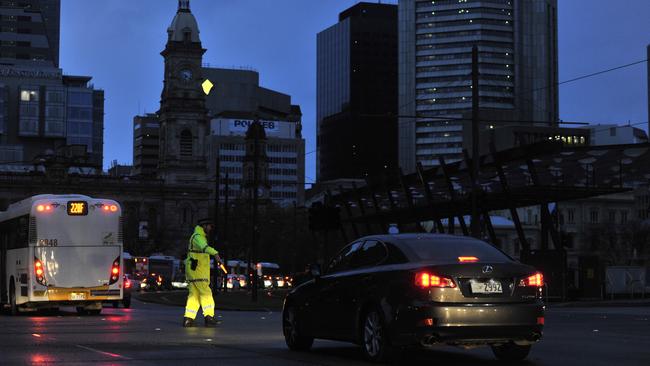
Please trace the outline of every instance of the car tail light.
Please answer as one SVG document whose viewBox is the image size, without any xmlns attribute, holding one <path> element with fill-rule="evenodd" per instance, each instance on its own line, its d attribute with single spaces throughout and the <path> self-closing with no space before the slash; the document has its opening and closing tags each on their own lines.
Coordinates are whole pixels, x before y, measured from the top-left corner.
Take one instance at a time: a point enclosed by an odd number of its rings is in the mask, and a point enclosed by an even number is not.
<svg viewBox="0 0 650 366">
<path fill-rule="evenodd" d="M 121 258 L 117 257 L 114 261 L 111 267 L 109 285 L 111 285 L 117 282 L 119 278 L 120 274 L 120 266 Z"/>
<path fill-rule="evenodd" d="M 460 263 L 471 263 L 478 262 L 479 260 L 477 257 L 473 256 L 461 256 L 457 258 Z"/>
<path fill-rule="evenodd" d="M 38 258 L 34 258 L 34 270 L 36 281 L 40 284 L 47 287 L 47 283 L 45 279 L 44 272 L 44 268 L 42 263 Z"/>
<path fill-rule="evenodd" d="M 522 287 L 540 287 L 544 286 L 544 281 L 543 274 L 539 273 L 537 273 L 522 279 L 519 282 L 519 286 Z"/>
<path fill-rule="evenodd" d="M 420 272 L 416 274 L 415 281 L 415 286 L 422 288 L 455 288 L 456 286 L 452 279 L 450 278 L 440 276 L 426 272 Z"/>
<path fill-rule="evenodd" d="M 130 280 L 125 278 L 124 283 L 124 288 L 127 289 L 131 288 L 132 284 Z"/>
</svg>

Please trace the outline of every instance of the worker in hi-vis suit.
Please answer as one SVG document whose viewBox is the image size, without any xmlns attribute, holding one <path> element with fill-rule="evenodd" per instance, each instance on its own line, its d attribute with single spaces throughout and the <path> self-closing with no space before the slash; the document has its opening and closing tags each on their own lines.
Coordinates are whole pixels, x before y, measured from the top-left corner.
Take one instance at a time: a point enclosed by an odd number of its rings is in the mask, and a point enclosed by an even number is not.
<svg viewBox="0 0 650 366">
<path fill-rule="evenodd" d="M 218 251 L 208 245 L 208 237 L 214 228 L 214 222 L 210 219 L 201 219 L 198 223 L 189 241 L 188 249 L 188 253 L 185 263 L 186 278 L 188 285 L 189 293 L 185 310 L 183 325 L 185 327 L 190 327 L 194 326 L 194 321 L 198 313 L 199 308 L 202 308 L 206 327 L 215 327 L 217 323 L 214 318 L 215 305 L 214 300 L 210 286 L 210 256 L 214 256 L 216 261 L 220 263 L 221 259 L 218 254 Z"/>
</svg>

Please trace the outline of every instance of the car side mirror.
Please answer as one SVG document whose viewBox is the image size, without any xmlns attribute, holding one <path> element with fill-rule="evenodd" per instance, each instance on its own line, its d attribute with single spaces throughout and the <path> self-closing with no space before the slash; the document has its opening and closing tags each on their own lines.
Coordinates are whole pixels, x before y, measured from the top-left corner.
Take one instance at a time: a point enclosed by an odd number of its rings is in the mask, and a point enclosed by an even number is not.
<svg viewBox="0 0 650 366">
<path fill-rule="evenodd" d="M 316 264 L 311 264 L 309 267 L 309 271 L 310 275 L 314 278 L 319 278 L 321 275 L 321 269 L 320 265 Z"/>
</svg>

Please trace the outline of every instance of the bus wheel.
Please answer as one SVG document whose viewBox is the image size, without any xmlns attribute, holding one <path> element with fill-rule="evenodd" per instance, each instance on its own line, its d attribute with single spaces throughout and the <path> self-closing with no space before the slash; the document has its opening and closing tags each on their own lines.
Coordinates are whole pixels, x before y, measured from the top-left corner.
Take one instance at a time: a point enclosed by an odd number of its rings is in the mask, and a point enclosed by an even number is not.
<svg viewBox="0 0 650 366">
<path fill-rule="evenodd" d="M 10 298 L 10 313 L 13 317 L 14 316 L 18 315 L 19 313 L 18 307 L 16 301 L 16 292 L 13 278 L 11 279 L 10 292 L 9 294 Z"/>
</svg>

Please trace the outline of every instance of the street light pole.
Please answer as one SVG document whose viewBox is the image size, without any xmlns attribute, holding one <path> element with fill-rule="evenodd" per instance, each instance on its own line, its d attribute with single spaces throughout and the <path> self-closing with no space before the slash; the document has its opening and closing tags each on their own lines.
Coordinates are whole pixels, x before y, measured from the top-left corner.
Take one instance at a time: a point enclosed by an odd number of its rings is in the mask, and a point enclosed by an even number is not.
<svg viewBox="0 0 650 366">
<path fill-rule="evenodd" d="M 472 49 L 472 167 L 471 167 L 474 180 L 471 193 L 471 235 L 476 238 L 480 238 L 480 219 L 478 206 L 479 178 L 479 162 L 480 154 L 479 137 L 480 131 L 479 126 L 480 120 L 479 111 L 480 113 L 479 98 L 479 57 L 478 46 L 474 45 Z"/>
<path fill-rule="evenodd" d="M 253 176 L 253 199 L 252 222 L 253 227 L 251 255 L 253 267 L 252 298 L 251 297 L 252 302 L 257 302 L 258 296 L 258 287 L 257 262 L 257 251 L 258 229 L 258 202 L 259 174 L 258 170 L 259 150 L 259 135 L 256 131 L 254 134 L 254 160 L 253 165 L 254 169 Z M 255 123 L 259 124 L 259 120 L 256 119 Z"/>
</svg>

